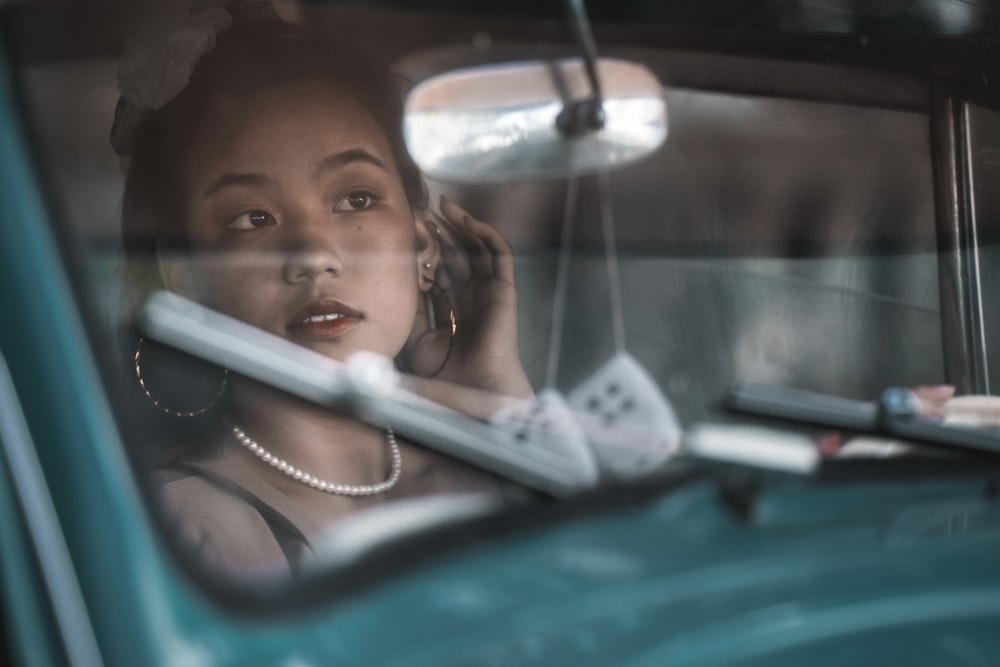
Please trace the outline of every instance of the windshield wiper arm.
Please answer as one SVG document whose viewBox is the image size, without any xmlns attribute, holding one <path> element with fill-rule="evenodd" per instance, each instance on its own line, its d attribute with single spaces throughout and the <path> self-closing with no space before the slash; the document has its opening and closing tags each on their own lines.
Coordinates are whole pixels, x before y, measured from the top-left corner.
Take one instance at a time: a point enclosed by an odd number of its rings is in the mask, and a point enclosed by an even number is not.
<svg viewBox="0 0 1000 667">
<path fill-rule="evenodd" d="M 917 404 L 911 391 L 894 387 L 885 391 L 877 403 L 865 403 L 817 393 L 761 383 L 737 382 L 728 391 L 723 400 L 724 407 L 735 412 L 851 431 L 862 434 L 909 441 L 932 447 L 953 451 L 957 450 L 1000 459 L 1000 436 L 979 429 L 948 426 L 930 421 L 920 416 Z"/>
</svg>

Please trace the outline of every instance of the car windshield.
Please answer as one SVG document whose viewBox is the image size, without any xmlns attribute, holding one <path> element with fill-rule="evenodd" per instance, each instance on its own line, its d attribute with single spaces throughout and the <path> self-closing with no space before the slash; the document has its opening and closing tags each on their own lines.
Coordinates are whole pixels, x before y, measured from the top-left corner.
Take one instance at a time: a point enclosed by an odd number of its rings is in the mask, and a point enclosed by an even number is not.
<svg viewBox="0 0 1000 667">
<path fill-rule="evenodd" d="M 111 399 L 149 505 L 181 552 L 214 569 L 268 574 L 306 571 L 316 562 L 351 562 L 384 540 L 604 492 L 610 497 L 692 465 L 691 433 L 730 444 L 700 457 L 807 473 L 843 453 L 877 456 L 921 453 L 891 441 L 851 443 L 838 422 L 775 426 L 792 439 L 769 459 L 776 436 L 722 428 L 760 422 L 722 406 L 733 385 L 779 387 L 848 399 L 863 418 L 887 387 L 901 387 L 928 419 L 994 424 L 999 308 L 990 295 L 1000 267 L 994 190 L 1000 122 L 988 36 L 1000 29 L 1000 13 L 981 2 L 904 1 L 483 3 L 275 2 L 172 3 L 27 3 L 12 10 L 10 45 L 52 210 Z"/>
</svg>

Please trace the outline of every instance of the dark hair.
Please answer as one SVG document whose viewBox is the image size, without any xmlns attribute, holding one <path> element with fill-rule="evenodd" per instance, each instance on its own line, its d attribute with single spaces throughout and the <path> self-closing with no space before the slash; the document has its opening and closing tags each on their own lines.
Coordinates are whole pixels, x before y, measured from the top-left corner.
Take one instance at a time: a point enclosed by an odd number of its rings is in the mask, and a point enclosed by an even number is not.
<svg viewBox="0 0 1000 667">
<path fill-rule="evenodd" d="M 122 206 L 122 232 L 126 256 L 155 255 L 156 244 L 163 239 L 181 247 L 185 244 L 184 220 L 178 183 L 179 168 L 187 151 L 205 128 L 198 122 L 219 117 L 215 107 L 220 100 L 300 83 L 319 82 L 342 88 L 356 97 L 387 138 L 409 203 L 414 210 L 427 207 L 427 193 L 420 173 L 405 149 L 402 132 L 404 82 L 387 69 L 372 63 L 372 58 L 341 45 L 324 32 L 275 19 L 258 19 L 239 24 L 219 33 L 215 48 L 200 59 L 188 85 L 176 98 L 157 111 L 147 113 L 134 132 Z"/>
<path fill-rule="evenodd" d="M 390 146 L 409 204 L 415 211 L 427 207 L 427 192 L 420 173 L 405 150 L 402 132 L 404 82 L 375 60 L 345 46 L 319 30 L 266 17 L 239 23 L 219 33 L 214 49 L 200 59 L 186 88 L 159 110 L 145 112 L 131 135 L 121 219 L 124 256 L 123 273 L 128 300 L 126 321 L 132 321 L 135 309 L 154 290 L 161 287 L 156 259 L 158 243 L 166 242 L 173 248 L 187 247 L 186 228 L 179 178 L 186 154 L 206 129 L 205 122 L 218 122 L 222 117 L 217 105 L 224 100 L 303 83 L 327 83 L 352 95 L 382 130 Z M 196 371 L 170 358 L 171 352 L 151 347 L 148 362 L 144 360 L 142 372 L 160 376 L 156 397 L 183 410 L 193 408 L 182 403 L 191 399 L 182 388 L 178 397 L 169 387 L 189 387 L 203 378 L 206 387 L 219 386 L 218 368 Z M 136 419 L 148 420 L 161 440 L 191 440 L 207 423 L 222 424 L 217 410 L 200 418 L 184 420 L 141 409 L 131 410 Z M 132 331 L 128 349 L 134 349 L 137 339 Z"/>
</svg>

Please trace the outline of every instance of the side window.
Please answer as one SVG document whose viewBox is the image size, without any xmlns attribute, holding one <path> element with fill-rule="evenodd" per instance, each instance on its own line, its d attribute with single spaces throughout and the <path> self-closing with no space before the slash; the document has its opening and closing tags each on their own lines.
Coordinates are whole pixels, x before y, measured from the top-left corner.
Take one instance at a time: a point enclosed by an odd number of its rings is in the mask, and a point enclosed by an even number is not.
<svg viewBox="0 0 1000 667">
<path fill-rule="evenodd" d="M 687 426 L 731 419 L 717 404 L 734 380 L 757 381 L 868 400 L 885 387 L 940 383 L 945 367 L 927 82 L 910 73 L 858 65 L 718 54 L 710 43 L 682 53 L 660 34 L 610 22 L 603 29 L 599 68 L 647 79 L 607 76 L 604 135 L 587 145 L 587 112 L 588 76 L 572 38 L 553 38 L 544 22 L 465 13 L 422 14 L 279 3 L 256 14 L 230 4 L 156 20 L 131 39 L 140 17 L 110 23 L 99 47 L 37 56 L 19 74 L 54 195 L 84 269 L 90 314 L 138 474 L 180 551 L 237 574 L 306 572 L 316 559 L 349 563 L 367 548 L 452 523 L 541 508 L 672 471 Z M 466 98 L 418 108 L 413 100 L 433 77 L 460 70 Z M 413 147 L 423 140 L 441 158 L 480 156 L 461 171 L 435 172 Z M 974 156 L 985 217 L 992 204 L 986 186 L 995 163 L 986 150 Z M 654 141 L 614 135 L 623 108 Z M 992 146 L 993 112 L 975 111 L 977 132 Z M 590 150 L 585 168 L 566 168 L 567 145 Z M 984 280 L 996 270 L 991 247 L 982 254 Z M 495 157 L 506 144 L 524 150 Z M 983 301 L 988 327 L 997 314 Z M 492 85 L 506 71 L 511 87 Z"/>
</svg>

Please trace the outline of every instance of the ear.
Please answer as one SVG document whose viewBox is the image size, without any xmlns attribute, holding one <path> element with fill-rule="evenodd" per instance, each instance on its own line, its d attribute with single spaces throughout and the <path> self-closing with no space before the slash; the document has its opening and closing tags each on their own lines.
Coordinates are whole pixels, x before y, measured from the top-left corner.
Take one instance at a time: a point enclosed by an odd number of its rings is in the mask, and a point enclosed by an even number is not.
<svg viewBox="0 0 1000 667">
<path fill-rule="evenodd" d="M 189 298 L 196 299 L 196 292 L 192 268 L 182 253 L 173 247 L 172 249 L 162 236 L 156 243 L 156 254 L 158 271 L 162 283 L 165 288 Z"/>
<path fill-rule="evenodd" d="M 441 232 L 429 209 L 414 211 L 414 221 L 416 232 L 416 256 L 419 288 L 423 293 L 431 289 L 441 258 Z"/>
</svg>

